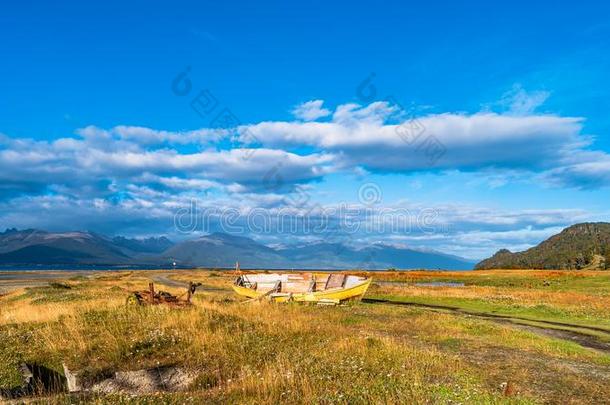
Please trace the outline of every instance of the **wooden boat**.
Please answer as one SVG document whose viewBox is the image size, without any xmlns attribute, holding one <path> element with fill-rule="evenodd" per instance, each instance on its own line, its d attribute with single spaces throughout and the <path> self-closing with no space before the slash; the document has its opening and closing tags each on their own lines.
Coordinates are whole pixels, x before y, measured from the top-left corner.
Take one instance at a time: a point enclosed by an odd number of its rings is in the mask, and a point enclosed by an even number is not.
<svg viewBox="0 0 610 405">
<path fill-rule="evenodd" d="M 268 274 L 258 273 L 256 274 L 242 274 L 237 277 L 233 285 L 234 291 L 239 295 L 253 299 L 267 299 L 277 302 L 286 302 L 290 301 L 318 303 L 323 304 L 336 304 L 349 300 L 358 300 L 365 294 L 373 278 L 337 273 L 276 273 Z"/>
</svg>

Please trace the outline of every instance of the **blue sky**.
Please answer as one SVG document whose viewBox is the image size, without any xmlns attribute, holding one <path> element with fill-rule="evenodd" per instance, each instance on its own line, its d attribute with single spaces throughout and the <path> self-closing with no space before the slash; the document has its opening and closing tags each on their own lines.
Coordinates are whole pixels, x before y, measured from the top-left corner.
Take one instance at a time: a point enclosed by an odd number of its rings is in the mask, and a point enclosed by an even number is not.
<svg viewBox="0 0 610 405">
<path fill-rule="evenodd" d="M 435 2 L 338 3 L 240 2 L 67 2 L 55 3 L 26 1 L 5 6 L 0 18 L 0 227 L 39 227 L 54 230 L 87 229 L 104 233 L 140 236 L 164 233 L 176 239 L 190 236 L 175 227 L 176 212 L 187 207 L 231 207 L 243 213 L 259 207 L 270 211 L 288 209 L 295 215 L 347 204 L 390 213 L 405 209 L 418 222 L 421 212 L 434 211 L 434 231 L 420 227 L 353 234 L 350 244 L 389 243 L 481 258 L 504 246 L 514 250 L 527 248 L 570 224 L 588 220 L 607 220 L 610 177 L 610 7 L 596 2 L 511 2 L 507 4 Z M 250 235 L 266 243 L 312 242 L 323 235 L 270 231 Z M 211 113 L 199 113 L 190 105 L 203 93 L 216 102 Z M 229 110 L 233 123 L 214 130 L 216 115 Z M 379 194 L 371 208 L 362 201 L 363 186 Z M 282 187 L 268 187 L 269 176 L 279 174 Z M 294 195 L 307 195 L 307 206 L 295 206 Z M 188 81 L 191 89 L 183 96 L 175 87 Z"/>
</svg>

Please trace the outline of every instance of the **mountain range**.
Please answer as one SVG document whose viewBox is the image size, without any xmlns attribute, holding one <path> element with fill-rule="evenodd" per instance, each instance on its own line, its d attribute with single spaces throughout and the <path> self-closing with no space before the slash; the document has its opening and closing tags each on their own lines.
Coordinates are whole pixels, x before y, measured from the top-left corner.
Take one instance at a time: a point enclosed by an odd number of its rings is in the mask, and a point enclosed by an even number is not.
<svg viewBox="0 0 610 405">
<path fill-rule="evenodd" d="M 55 233 L 32 229 L 24 230 L 10 229 L 0 234 L 0 266 L 6 267 L 17 266 L 137 266 L 171 267 L 174 263 L 181 267 L 204 267 L 231 268 L 238 260 L 242 268 L 311 269 L 385 269 L 389 268 L 406 269 L 423 268 L 428 269 L 471 270 L 475 262 L 459 257 L 436 252 L 396 247 L 379 243 L 363 248 L 356 248 L 339 243 L 318 242 L 309 244 L 274 247 L 267 246 L 247 237 L 217 233 L 175 243 L 164 237 L 153 237 L 145 239 L 132 239 L 119 236 L 112 238 L 90 232 L 73 232 Z"/>
<path fill-rule="evenodd" d="M 574 225 L 567 228 L 536 246 L 522 252 L 513 253 L 505 249 L 500 250 L 491 257 L 482 261 L 476 265 L 474 269 L 582 269 L 597 270 L 610 268 L 610 223 L 598 222 L 596 223 L 583 223 Z"/>
</svg>

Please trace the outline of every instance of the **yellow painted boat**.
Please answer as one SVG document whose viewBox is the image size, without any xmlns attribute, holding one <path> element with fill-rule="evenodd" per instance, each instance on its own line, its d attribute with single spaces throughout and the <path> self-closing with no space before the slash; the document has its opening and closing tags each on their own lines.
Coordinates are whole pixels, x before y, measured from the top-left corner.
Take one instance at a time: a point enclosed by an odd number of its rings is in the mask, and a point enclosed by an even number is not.
<svg viewBox="0 0 610 405">
<path fill-rule="evenodd" d="M 232 288 L 237 294 L 254 300 L 266 298 L 276 302 L 289 302 L 289 301 L 318 303 L 323 304 L 336 304 L 350 300 L 358 300 L 365 294 L 373 278 L 337 273 L 316 274 L 306 273 L 281 273 L 265 274 L 260 273 L 256 274 L 243 274 L 237 277 Z"/>
</svg>

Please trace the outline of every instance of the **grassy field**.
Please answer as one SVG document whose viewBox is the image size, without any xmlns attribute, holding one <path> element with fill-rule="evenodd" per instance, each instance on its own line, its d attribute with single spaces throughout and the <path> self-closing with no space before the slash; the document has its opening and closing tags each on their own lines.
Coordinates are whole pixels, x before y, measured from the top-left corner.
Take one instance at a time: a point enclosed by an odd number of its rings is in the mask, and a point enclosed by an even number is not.
<svg viewBox="0 0 610 405">
<path fill-rule="evenodd" d="M 360 303 L 336 307 L 319 307 L 294 304 L 244 303 L 229 290 L 233 275 L 215 271 L 149 271 L 97 273 L 12 291 L 0 299 L 0 388 L 8 389 L 20 385 L 19 363 L 38 364 L 62 372 L 62 362 L 91 380 L 119 371 L 180 365 L 197 375 L 186 393 L 86 395 L 59 394 L 38 399 L 43 403 L 299 403 L 308 404 L 423 403 L 460 404 L 610 403 L 610 351 L 603 346 L 610 330 L 610 272 L 510 271 L 377 273 L 367 298 L 429 306 Z M 157 287 L 171 292 L 182 293 L 175 281 L 199 281 L 205 286 L 195 295 L 193 308 L 125 307 L 127 291 L 145 289 L 150 279 L 172 285 Z M 599 342 L 601 349 L 586 347 L 565 335 L 548 334 L 541 329 L 554 326 L 565 333 L 575 332 Z M 461 287 L 420 285 L 435 282 L 464 283 Z M 515 393 L 505 397 L 503 387 L 509 381 Z M 511 319 L 488 319 L 480 315 L 501 315 Z M 505 322 L 514 318 L 522 323 Z"/>
</svg>

